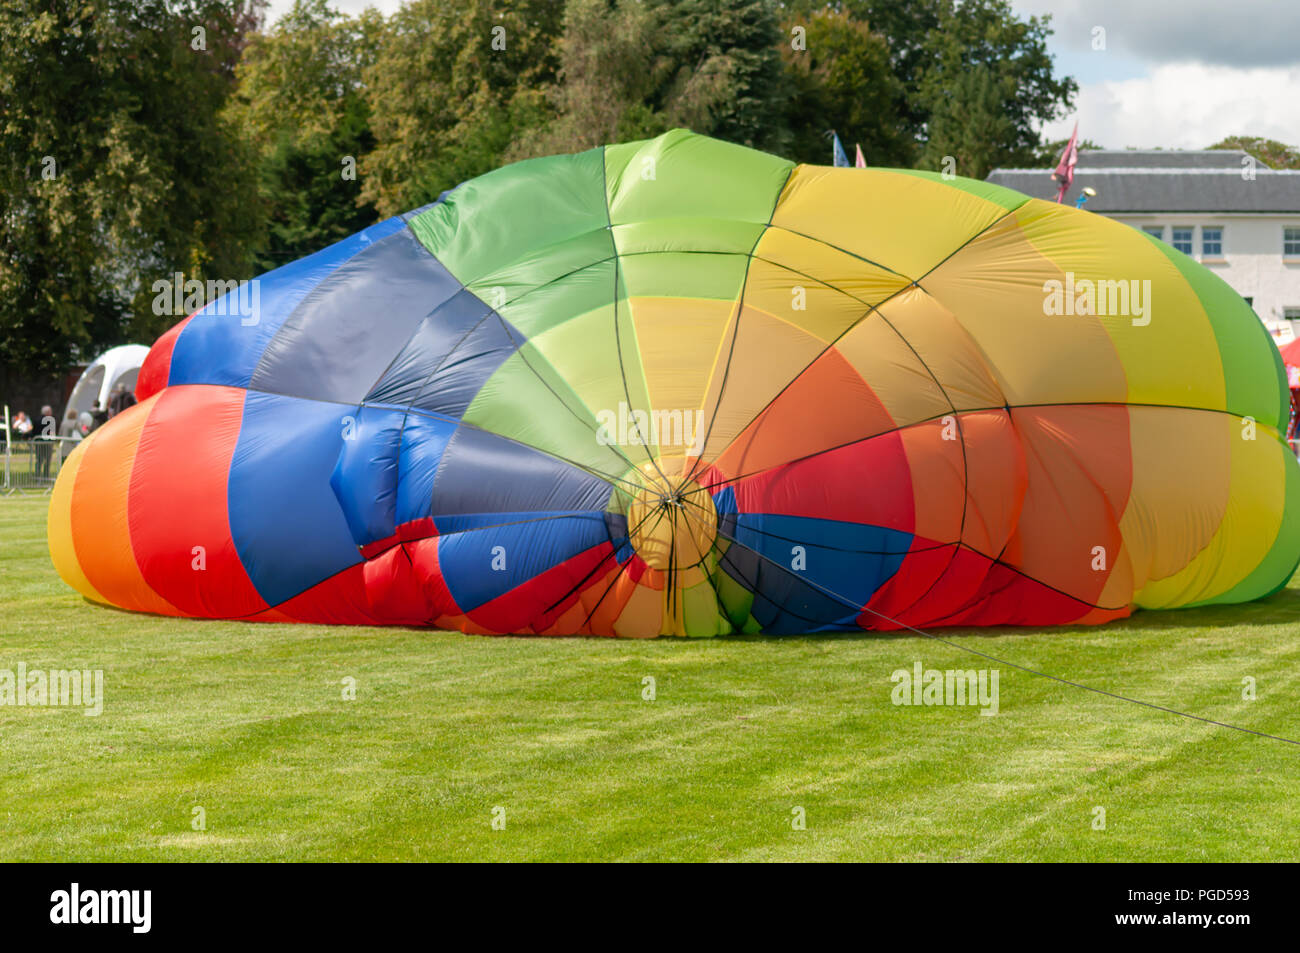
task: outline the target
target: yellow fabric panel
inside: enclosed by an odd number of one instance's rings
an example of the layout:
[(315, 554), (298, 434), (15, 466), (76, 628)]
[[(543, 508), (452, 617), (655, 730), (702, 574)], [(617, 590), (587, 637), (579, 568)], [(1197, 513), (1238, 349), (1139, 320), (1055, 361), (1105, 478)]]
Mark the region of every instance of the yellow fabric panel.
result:
[[(1097, 215), (1079, 215), (1071, 208), (1035, 199), (1016, 211), (1015, 220), (1026, 239), (1062, 273), (1072, 272), (1077, 279), (1111, 283), (1104, 294), (1108, 310), (1121, 310), (1128, 296), (1128, 313), (1081, 319), (1098, 322), (1107, 331), (1127, 375), (1129, 402), (1225, 409), (1225, 390), (1218, 346), (1213, 328), (1196, 293), (1165, 254), (1141, 232)], [(1141, 298), (1145, 315), (1137, 313), (1136, 298)], [(1053, 320), (1072, 321), (1080, 318), (1064, 315)]]
[(973, 340), (979, 341), (999, 388), (1011, 406), (1036, 403), (1125, 402), (1129, 394), (1125, 371), (1105, 326), (1095, 317), (1076, 315), (1050, 315), (1045, 312), (1045, 282), (1066, 277), (1057, 265), (1041, 255), (1027, 240), (1014, 219), (1009, 217), (978, 237), (920, 282), (922, 287), (954, 315)]
[(1161, 605), (1169, 604), (1147, 588), (1152, 581), (1171, 578), (1190, 564), (1211, 542), (1222, 521), (1228, 502), (1231, 477), (1228, 442), (1234, 418), (1216, 413), (1157, 408), (1133, 407), (1129, 409), (1132, 480), (1129, 498), (1120, 521), (1125, 553), (1131, 565), (1135, 601), (1147, 595)]
[(897, 426), (904, 426), (951, 413), (952, 407), (930, 373), (897, 331), (878, 314), (874, 314), (845, 334), (834, 347), (868, 384)]
[(83, 571), (76, 555), (72, 534), (71, 510), (76, 476), (81, 462), (84, 458), (86, 448), (96, 435), (92, 433), (79, 444), (61, 466), (51, 496), (47, 520), (49, 547), (52, 561), (61, 578), (88, 599), (103, 603), (109, 602), (90, 582)]
[(638, 297), (628, 301), (636, 331), (649, 398), (653, 408), (663, 410), (696, 410), (703, 407), (711, 375), (724, 344), (729, 341), (729, 323), (736, 303), (724, 300)]
[(930, 369), (957, 410), (1002, 407), (1006, 402), (983, 352), (950, 310), (919, 288), (910, 288), (880, 306), (879, 315), (895, 328), (925, 366)]
[(742, 431), (797, 377), (825, 350), (825, 343), (809, 333), (767, 313), (746, 305), (741, 311), (722, 348), (710, 379), (704, 405), (704, 432), (699, 439), (703, 442), (700, 458), (707, 462), (715, 461)]
[(765, 232), (755, 251), (745, 286), (746, 303), (802, 327), (829, 343), (876, 305), (907, 287), (909, 280), (820, 242), (773, 227)]
[[(772, 218), (772, 225), (817, 239), (914, 279), (922, 276), (968, 240), (1008, 214), (1004, 208), (956, 187), (903, 173), (881, 169), (854, 169), (799, 165), (790, 175)], [(850, 212), (860, 208), (870, 221)]]
[[(1292, 464), (1274, 432), (1259, 425), (1254, 439), (1244, 439), (1242, 419), (1226, 414), (1198, 414), (1216, 419), (1218, 434), (1215, 441), (1186, 449), (1185, 466), (1171, 479), (1191, 484), (1203, 479), (1199, 471), (1216, 452), (1230, 460), (1230, 488), (1213, 536), (1186, 567), (1166, 577), (1155, 577), (1138, 591), (1135, 603), (1144, 608), (1159, 608), (1202, 601), (1226, 592), (1250, 574), (1268, 554), (1276, 535), (1285, 492), (1284, 466)], [(1213, 497), (1213, 484), (1201, 487), (1201, 494)], [(1135, 416), (1143, 408), (1134, 408)]]

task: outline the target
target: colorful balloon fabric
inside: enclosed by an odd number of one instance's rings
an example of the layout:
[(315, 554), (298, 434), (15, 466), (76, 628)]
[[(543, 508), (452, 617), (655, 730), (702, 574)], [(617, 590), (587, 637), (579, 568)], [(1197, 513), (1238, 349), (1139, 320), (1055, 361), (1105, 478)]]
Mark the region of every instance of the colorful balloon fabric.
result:
[(138, 380), (139, 403), (93, 434), (63, 466), (49, 511), (50, 550), (61, 577), (91, 600), (139, 611), (197, 617), (435, 626), (484, 633), (700, 636), (957, 625), (1098, 623), (1148, 608), (1251, 601), (1284, 586), (1300, 559), (1300, 469), (1282, 440), (1289, 398), (1280, 358), (1252, 309), (1215, 275), (1160, 241), (1119, 222), (972, 180), (917, 171), (810, 167), (680, 130), (656, 139), (517, 163), (468, 182), (432, 203), (265, 275), (254, 285), (202, 308), (155, 343)]

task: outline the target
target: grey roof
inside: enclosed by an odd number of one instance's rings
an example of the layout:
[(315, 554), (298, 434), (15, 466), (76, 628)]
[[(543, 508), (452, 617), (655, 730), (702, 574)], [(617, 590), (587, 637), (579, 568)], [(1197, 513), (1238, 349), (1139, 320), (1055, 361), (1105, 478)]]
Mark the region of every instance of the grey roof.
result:
[[(1243, 178), (1243, 151), (1234, 150), (1080, 150), (1073, 183), (1064, 200), (1072, 204), (1082, 188), (1090, 186), (1099, 193), (1087, 201), (1086, 209), (1113, 213), (1200, 212), (1229, 213), (1300, 213), (1300, 171), (1272, 170), (1258, 162), (1254, 168), (1254, 178)], [(1040, 198), (1055, 199), (1057, 187), (1049, 169), (997, 169), (990, 173), (986, 180)]]
[[(1229, 169), (1240, 171), (1247, 153), (1241, 150), (1080, 150), (1078, 156), (1078, 166), (1094, 169), (1131, 168), (1149, 169), (1154, 168), (1171, 169)], [(1267, 168), (1263, 163), (1257, 163), (1257, 168)]]

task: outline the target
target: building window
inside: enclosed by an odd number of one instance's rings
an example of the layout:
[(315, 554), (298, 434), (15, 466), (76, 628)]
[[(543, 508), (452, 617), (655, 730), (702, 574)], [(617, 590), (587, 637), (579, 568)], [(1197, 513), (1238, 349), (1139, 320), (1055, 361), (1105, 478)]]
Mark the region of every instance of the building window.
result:
[(1172, 244), (1175, 249), (1188, 255), (1193, 254), (1193, 238), (1194, 230), (1190, 227), (1172, 227)]
[(1300, 228), (1294, 227), (1286, 227), (1283, 231), (1283, 255), (1286, 257), (1296, 257), (1300, 258)]
[[(1143, 225), (1141, 227), (1144, 232), (1159, 240), (1164, 240), (1164, 226), (1160, 225)], [(1300, 240), (1300, 235), (1297, 239)]]
[(1216, 227), (1202, 226), (1202, 258), (1219, 259), (1223, 257), (1222, 236), (1223, 231), (1222, 227)]

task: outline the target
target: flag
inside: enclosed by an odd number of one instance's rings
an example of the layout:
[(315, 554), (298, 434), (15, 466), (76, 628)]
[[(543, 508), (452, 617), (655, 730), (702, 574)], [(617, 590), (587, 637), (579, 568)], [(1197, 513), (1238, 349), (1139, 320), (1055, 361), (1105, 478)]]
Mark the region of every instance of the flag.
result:
[(856, 144), (856, 160), (855, 164), (857, 168), (866, 168), (866, 164), (860, 145)]
[(1060, 183), (1056, 202), (1061, 203), (1074, 178), (1074, 174), (1077, 163), (1077, 122), (1053, 174), (1053, 179)]
[(848, 167), (849, 163), (841, 142), (837, 134), (832, 131), (833, 141), (833, 165), (836, 167)]

